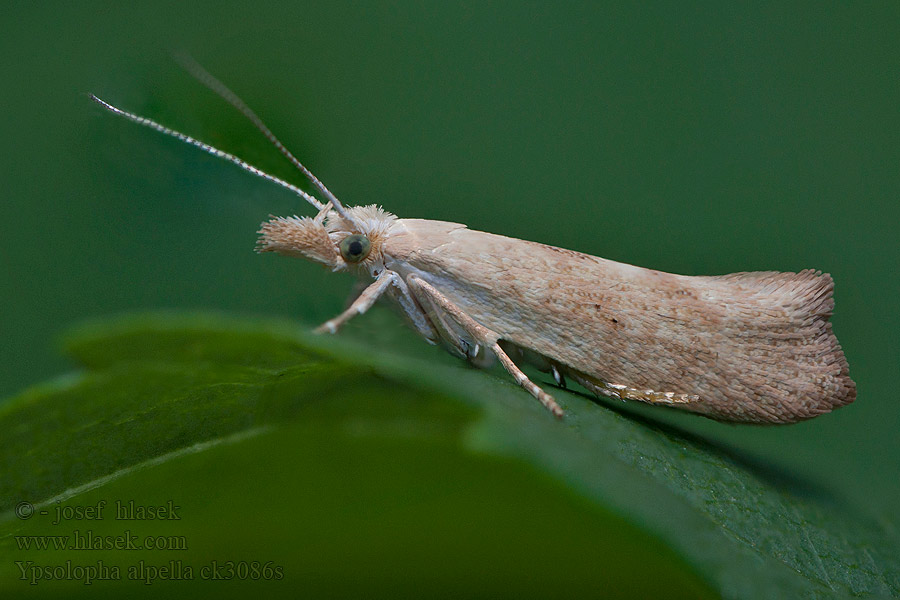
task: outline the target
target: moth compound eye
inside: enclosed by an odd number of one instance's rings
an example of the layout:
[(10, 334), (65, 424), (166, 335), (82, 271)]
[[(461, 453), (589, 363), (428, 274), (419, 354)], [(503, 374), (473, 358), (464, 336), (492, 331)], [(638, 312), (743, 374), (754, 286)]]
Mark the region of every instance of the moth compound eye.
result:
[(365, 259), (369, 254), (371, 247), (370, 240), (364, 235), (358, 234), (354, 234), (345, 238), (340, 245), (340, 251), (344, 260), (349, 263), (357, 263)]

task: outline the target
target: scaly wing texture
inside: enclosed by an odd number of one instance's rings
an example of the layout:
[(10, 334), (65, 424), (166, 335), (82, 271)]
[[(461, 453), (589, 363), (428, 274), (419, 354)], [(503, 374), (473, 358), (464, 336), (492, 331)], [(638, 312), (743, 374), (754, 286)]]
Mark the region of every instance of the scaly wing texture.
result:
[(386, 243), (386, 254), (408, 269), (418, 273), (478, 321), (502, 335), (504, 339), (534, 351), (590, 377), (635, 388), (698, 395), (700, 400), (681, 407), (721, 420), (767, 423), (788, 423), (810, 418), (853, 401), (856, 392), (845, 358), (828, 322), (833, 306), (831, 276), (810, 270), (797, 273), (758, 272), (713, 276), (681, 276), (628, 265), (559, 248), (466, 229), (463, 225), (401, 218)]

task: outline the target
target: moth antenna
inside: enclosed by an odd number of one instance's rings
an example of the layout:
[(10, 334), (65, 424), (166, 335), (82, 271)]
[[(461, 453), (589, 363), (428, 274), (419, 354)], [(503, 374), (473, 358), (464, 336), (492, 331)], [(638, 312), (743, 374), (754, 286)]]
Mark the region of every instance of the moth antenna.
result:
[(246, 171), (280, 186), (293, 192), (304, 199), (319, 211), (323, 209), (324, 205), (314, 197), (296, 186), (281, 179), (267, 173), (232, 154), (225, 152), (185, 134), (164, 126), (152, 120), (118, 108), (91, 94), (91, 99), (111, 112), (136, 123), (150, 128), (198, 148), (214, 156), (230, 161)]
[(187, 53), (176, 53), (175, 58), (183, 68), (199, 82), (218, 95), (235, 108), (253, 124), (284, 157), (304, 175), (321, 194), (326, 201), (330, 202), (342, 218), (355, 224), (354, 219), (348, 215), (343, 205), (325, 185), (286, 148), (261, 119), (242, 99), (208, 71)]

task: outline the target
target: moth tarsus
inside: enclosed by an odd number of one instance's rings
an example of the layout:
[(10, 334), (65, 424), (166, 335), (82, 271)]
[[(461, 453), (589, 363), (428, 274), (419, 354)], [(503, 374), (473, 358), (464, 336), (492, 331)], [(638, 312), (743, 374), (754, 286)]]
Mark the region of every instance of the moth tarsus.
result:
[(599, 395), (684, 409), (718, 420), (751, 423), (790, 423), (811, 418), (852, 402), (857, 392), (846, 360), (828, 321), (834, 306), (832, 277), (818, 271), (737, 273), (719, 276), (684, 276), (646, 269), (564, 249), (468, 229), (465, 225), (424, 219), (401, 219), (375, 205), (345, 207), (280, 141), (241, 99), (191, 59), (181, 60), (190, 73), (240, 111), (305, 176), (325, 201), (208, 144), (91, 96), (94, 101), (115, 114), (196, 147), (299, 195), (317, 211), (314, 217), (272, 217), (261, 225), (257, 251), (305, 258), (371, 281), (347, 309), (315, 330), (329, 334), (385, 296), (396, 302), (415, 331), (429, 343), (438, 343), (479, 367), (497, 359), (515, 381), (559, 418), (564, 412), (551, 395), (530, 380), (511, 356), (551, 373), (554, 381), (565, 390), (567, 377)]

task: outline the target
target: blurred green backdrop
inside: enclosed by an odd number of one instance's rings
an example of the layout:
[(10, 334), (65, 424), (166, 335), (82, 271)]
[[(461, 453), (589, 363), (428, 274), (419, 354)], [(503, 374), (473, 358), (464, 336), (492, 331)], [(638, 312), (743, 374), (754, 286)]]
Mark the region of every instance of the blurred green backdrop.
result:
[(860, 390), (857, 404), (809, 423), (779, 428), (731, 427), (677, 414), (663, 417), (822, 481), (891, 522), (900, 498), (900, 412), (897, 408), (898, 354), (900, 135), (900, 3), (888, 2), (849, 7), (839, 2), (788, 8), (776, 2), (751, 6), (569, 3), (273, 3), (262, 7), (220, 2), (156, 3), (139, 8), (104, 2), (19, 4), (1, 10), (3, 191), (0, 392), (5, 396), (70, 368), (53, 344), (60, 331), (81, 318), (146, 308), (203, 308), (289, 316), (311, 324), (329, 318), (342, 306), (352, 281), (309, 264), (253, 254), (256, 227), (268, 214), (309, 213), (292, 196), (233, 167), (103, 112), (87, 99), (89, 92), (234, 152), (279, 175), (301, 180), (236, 112), (184, 75), (167, 54), (183, 48), (239, 93), (346, 204), (377, 202), (402, 216), (459, 221), (477, 229), (553, 244), (651, 268), (689, 274), (816, 267), (832, 273), (836, 281), (835, 327)]

